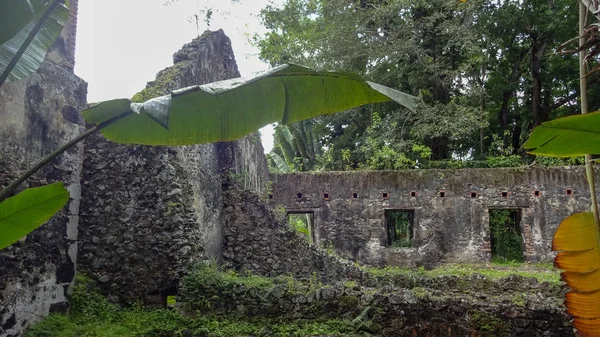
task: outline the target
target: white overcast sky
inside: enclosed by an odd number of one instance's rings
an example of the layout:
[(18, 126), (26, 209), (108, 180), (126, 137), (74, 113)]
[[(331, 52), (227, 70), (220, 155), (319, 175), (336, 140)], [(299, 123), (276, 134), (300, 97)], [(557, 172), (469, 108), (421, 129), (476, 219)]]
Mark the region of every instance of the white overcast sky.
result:
[[(241, 76), (249, 76), (269, 67), (258, 59), (258, 50), (249, 44), (248, 37), (256, 33), (265, 33), (256, 14), (272, 0), (242, 0), (234, 4), (229, 0), (179, 0), (165, 7), (166, 0), (79, 0), (75, 73), (88, 82), (88, 103), (117, 98), (130, 98), (137, 92), (144, 88), (147, 82), (153, 80), (157, 72), (172, 65), (172, 55), (184, 45), (207, 29), (201, 11), (212, 7), (213, 13), (209, 30), (223, 29), (231, 41)], [(265, 151), (269, 152), (272, 147), (272, 128), (269, 126), (261, 130)], [(199, 30), (195, 20), (190, 17), (199, 12)]]

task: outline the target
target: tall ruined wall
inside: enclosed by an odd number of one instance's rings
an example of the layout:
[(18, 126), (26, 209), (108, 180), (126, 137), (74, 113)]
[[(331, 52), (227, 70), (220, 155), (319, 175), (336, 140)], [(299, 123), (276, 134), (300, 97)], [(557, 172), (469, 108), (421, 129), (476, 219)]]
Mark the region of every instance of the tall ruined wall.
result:
[[(282, 174), (274, 175), (271, 206), (282, 206), (289, 212), (314, 212), (314, 237), (318, 245), (332, 245), (336, 252), (348, 258), (374, 265), (428, 265), (443, 261), (488, 261), (490, 257), (489, 209), (512, 209), (520, 211), (520, 231), (524, 239), (523, 252), (526, 259), (532, 261), (551, 259), (550, 245), (555, 230), (562, 219), (575, 212), (588, 211), (590, 198), (583, 167), (555, 167), (548, 168), (463, 169), (459, 170), (422, 170), (367, 172), (346, 172)], [(412, 248), (390, 248), (385, 218), (385, 210), (402, 210), (414, 212)]]
[[(67, 289), (74, 276), (77, 250), (77, 231), (80, 191), (79, 181), (82, 163), (82, 144), (61, 155), (25, 183), (21, 188), (38, 186), (62, 180), (72, 194), (68, 204), (60, 213), (22, 240), (0, 251), (0, 337), (18, 336), (24, 328), (46, 316), (49, 312), (66, 310), (67, 304)], [(36, 162), (82, 131), (84, 126), (79, 112), (86, 104), (87, 84), (72, 73), (73, 62), (68, 67), (49, 57), (37, 72), (23, 80), (4, 84), (0, 90), (0, 187), (4, 187), (13, 181), (17, 176)], [(53, 49), (55, 57), (64, 58), (74, 50), (74, 35), (69, 37), (66, 31), (73, 31), (77, 10), (72, 8), (71, 17), (61, 38), (71, 47), (60, 50)]]
[[(234, 142), (175, 147), (158, 147), (117, 145), (98, 136), (86, 142), (82, 193), (80, 263), (81, 270), (98, 280), (113, 300), (130, 301), (142, 298), (149, 294), (169, 294), (174, 292), (181, 277), (193, 264), (206, 259), (221, 260), (221, 240), (222, 206), (221, 175), (228, 172), (247, 172), (249, 187), (260, 191), (268, 173), (260, 141), (254, 135)], [(167, 93), (173, 89), (237, 77), (239, 74), (229, 39), (220, 31), (207, 32), (174, 54), (174, 66), (159, 72), (155, 81), (149, 83), (146, 89), (135, 95), (134, 99), (143, 100)], [(251, 163), (246, 161), (247, 156), (253, 158)]]

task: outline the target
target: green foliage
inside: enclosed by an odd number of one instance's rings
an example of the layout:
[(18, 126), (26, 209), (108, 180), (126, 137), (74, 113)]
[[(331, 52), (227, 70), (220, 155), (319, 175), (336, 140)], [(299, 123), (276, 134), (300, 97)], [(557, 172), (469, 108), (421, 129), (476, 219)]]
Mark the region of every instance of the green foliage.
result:
[(143, 103), (133, 103), (126, 107), (117, 107), (109, 101), (101, 103), (81, 112), (88, 123), (97, 125), (107, 121), (116, 116), (127, 116), (101, 129), (101, 133), (110, 140), (120, 143), (132, 143), (150, 145), (183, 145), (235, 140), (257, 130), (267, 124), (277, 122), (288, 124), (324, 114), (329, 114), (370, 103), (394, 101), (413, 109), (417, 98), (392, 89), (365, 80), (353, 73), (319, 72), (300, 66), (285, 64), (249, 79), (235, 79), (203, 85), (201, 91), (196, 87), (178, 90), (177, 95), (166, 95), (152, 99)]
[(469, 312), (469, 316), (473, 329), (477, 331), (483, 335), (491, 335), (501, 337), (505, 337), (510, 336), (511, 327), (510, 324), (495, 316), (482, 311), (476, 311), (474, 310)]
[[(0, 2), (0, 74), (4, 72), (11, 61), (34, 28), (39, 18), (49, 9), (52, 1), (32, 0), (11, 0)], [(44, 60), (48, 50), (60, 34), (69, 15), (69, 9), (63, 4), (58, 4), (36, 34), (33, 39), (8, 76), (8, 81), (15, 81), (25, 78), (37, 70)]]
[[(24, 337), (152, 337), (185, 336), (244, 337), (264, 334), (267, 326), (272, 336), (287, 337), (292, 336), (329, 335), (344, 336), (355, 335), (355, 328), (350, 322), (337, 319), (329, 319), (300, 322), (267, 318), (259, 316), (251, 318), (232, 315), (183, 315), (173, 310), (165, 309), (146, 309), (138, 305), (127, 308), (122, 308), (107, 301), (87, 278), (78, 275), (72, 299), (72, 306), (69, 315), (53, 314), (31, 328), (25, 333)], [(222, 289), (231, 289), (230, 285), (242, 285), (250, 287), (262, 287), (272, 283), (268, 279), (249, 275), (242, 276), (228, 272), (220, 272), (214, 268), (206, 266), (198, 269), (198, 273), (191, 277), (201, 282), (213, 282)], [(199, 275), (202, 270), (210, 275), (206, 277)]]
[(391, 247), (412, 247), (412, 233), (411, 214), (407, 212), (397, 211), (387, 211), (386, 214), (386, 222), (388, 226), (388, 230), (390, 231)]
[(496, 209), (498, 210), (490, 210), (489, 214), (490, 232), (491, 230), (492, 257), (493, 261), (512, 261), (523, 262), (524, 260), (523, 247), (523, 242), (519, 227), (516, 218), (515, 211)]
[(578, 115), (562, 118), (547, 122), (536, 128), (524, 146), (530, 153), (558, 157), (569, 157), (582, 156), (586, 154), (600, 154), (600, 116), (600, 112), (596, 112), (582, 115)]
[(404, 268), (396, 267), (374, 268), (363, 268), (368, 272), (377, 278), (387, 278), (397, 276), (395, 275), (409, 277), (413, 276), (430, 277), (435, 277), (447, 275), (462, 276), (469, 276), (475, 274), (480, 274), (491, 279), (497, 279), (513, 275), (517, 275), (525, 277), (532, 277), (537, 279), (541, 282), (548, 282), (554, 284), (561, 284), (559, 272), (550, 264), (543, 264), (543, 263), (529, 264), (511, 261), (508, 262), (485, 264), (454, 263), (441, 265), (431, 270), (427, 270), (423, 268)]
[[(253, 38), (262, 59), (274, 65), (291, 62), (322, 68), (353, 71), (380, 83), (407, 91), (422, 98), (416, 113), (385, 104), (352, 109), (339, 114), (313, 119), (315, 136), (324, 151), (317, 169), (334, 170), (419, 168), (436, 167), (483, 167), (519, 166), (516, 156), (523, 157), (522, 145), (533, 127), (548, 120), (577, 113), (577, 58), (573, 55), (552, 55), (559, 45), (577, 35), (575, 1), (560, 0), (551, 3), (540, 0), (490, 2), (486, 1), (429, 1), (405, 0), (348, 2), (343, 0), (284, 0), (280, 6), (268, 6), (260, 14), (267, 33)], [(425, 146), (431, 151), (427, 158), (420, 157), (413, 148), (414, 144)], [(600, 76), (589, 77), (591, 92), (600, 91)], [(600, 95), (590, 94), (590, 104), (593, 110), (600, 106)], [(463, 158), (477, 163), (435, 162), (453, 158)]]
[(40, 187), (27, 189), (17, 195), (0, 202), (0, 250), (14, 243), (41, 225), (66, 205), (69, 199), (69, 193), (65, 188), (63, 182), (58, 182), (52, 184)]

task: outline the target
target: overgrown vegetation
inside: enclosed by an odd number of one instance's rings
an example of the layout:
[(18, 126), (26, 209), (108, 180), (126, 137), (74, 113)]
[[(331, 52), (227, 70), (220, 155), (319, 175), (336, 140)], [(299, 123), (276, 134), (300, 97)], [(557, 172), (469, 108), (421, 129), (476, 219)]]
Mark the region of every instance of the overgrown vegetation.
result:
[[(129, 308), (122, 308), (109, 302), (105, 297), (95, 290), (92, 282), (78, 274), (75, 290), (71, 302), (70, 314), (53, 314), (27, 331), (24, 337), (148, 337), (193, 336), (233, 337), (266, 335), (271, 336), (294, 336), (329, 335), (350, 336), (355, 334), (356, 329), (350, 322), (338, 319), (332, 319), (312, 321), (299, 321), (267, 318), (259, 316), (250, 318), (233, 315), (183, 315), (172, 309), (146, 309), (139, 305), (135, 305)], [(249, 287), (269, 287), (273, 281), (267, 278), (249, 275), (242, 276), (232, 272), (221, 272), (212, 267), (203, 267), (186, 279), (189, 288), (197, 282), (211, 282), (224, 291), (232, 291), (233, 286), (242, 285)]]
[(513, 262), (505, 263), (474, 264), (464, 263), (456, 263), (444, 264), (436, 268), (429, 270), (422, 267), (418, 268), (404, 268), (396, 267), (374, 268), (364, 268), (375, 277), (382, 277), (398, 275), (403, 276), (437, 277), (450, 275), (457, 276), (469, 276), (475, 274), (480, 274), (491, 279), (497, 279), (513, 275), (536, 278), (539, 282), (548, 282), (554, 284), (561, 284), (559, 272), (550, 264), (538, 263), (532, 264)]
[(523, 245), (523, 241), (519, 226), (519, 216), (517, 210), (497, 209), (492, 209), (489, 211), (490, 235), (493, 261), (502, 262), (507, 261), (524, 262)]

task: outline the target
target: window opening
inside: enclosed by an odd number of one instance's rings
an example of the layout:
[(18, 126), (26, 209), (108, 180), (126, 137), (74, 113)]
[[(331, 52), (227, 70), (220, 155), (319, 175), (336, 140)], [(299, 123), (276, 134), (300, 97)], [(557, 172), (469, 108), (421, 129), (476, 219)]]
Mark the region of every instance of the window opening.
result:
[(358, 193), (353, 193), (353, 198), (356, 199), (358, 198)]
[(323, 199), (327, 201), (330, 200), (329, 194), (328, 193), (324, 193), (323, 195)]
[(410, 194), (411, 197), (417, 197), (417, 192), (415, 191), (411, 191)]
[(302, 234), (310, 244), (314, 244), (314, 212), (310, 211), (295, 211), (293, 212), (288, 212), (287, 215), (288, 224), (289, 224), (291, 228)]
[(388, 199), (389, 197), (389, 193), (385, 192), (383, 192), (382, 195), (383, 199)]
[(507, 196), (508, 198), (508, 192), (506, 191), (502, 191), (501, 194), (501, 196), (506, 198)]
[(567, 188), (566, 191), (566, 195), (570, 196), (573, 195), (573, 189), (571, 188)]
[(537, 197), (538, 197), (542, 194), (541, 193), (539, 190), (535, 190), (534, 192), (534, 196)]
[(388, 245), (392, 247), (413, 247), (413, 234), (414, 214), (414, 210), (385, 210), (385, 218), (388, 236)]
[(297, 193), (297, 198), (300, 199), (301, 199), (303, 195), (301, 194), (303, 193)]
[(523, 240), (520, 229), (521, 209), (490, 209), (489, 212), (490, 237), (492, 261), (497, 262), (504, 262), (511, 261), (524, 262), (523, 245)]

